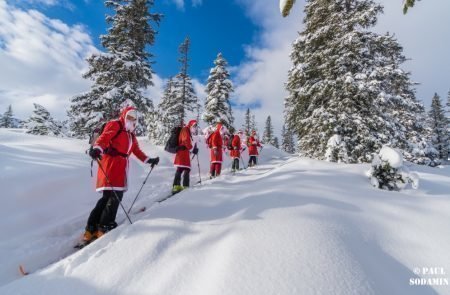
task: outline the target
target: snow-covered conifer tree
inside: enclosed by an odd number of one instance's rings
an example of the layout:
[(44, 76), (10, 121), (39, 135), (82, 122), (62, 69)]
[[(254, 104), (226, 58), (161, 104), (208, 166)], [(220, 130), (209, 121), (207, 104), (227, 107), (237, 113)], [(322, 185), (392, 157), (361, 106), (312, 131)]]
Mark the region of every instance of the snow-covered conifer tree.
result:
[(286, 128), (286, 125), (283, 125), (281, 134), (282, 138), (281, 149), (286, 152), (292, 154), (296, 153), (295, 152), (295, 144), (293, 134), (290, 130)]
[(174, 78), (170, 77), (167, 81), (160, 103), (159, 103), (156, 111), (150, 113), (147, 117), (147, 128), (149, 133), (149, 137), (154, 143), (159, 144), (164, 144), (168, 138), (172, 129), (180, 124), (180, 101), (176, 94)]
[(265, 127), (263, 135), (262, 143), (268, 143), (272, 144), (274, 135), (273, 134), (273, 126), (271, 120), (271, 116), (269, 115), (266, 120)]
[(12, 107), (10, 104), (5, 112), (0, 118), (0, 128), (14, 128), (14, 117)]
[(215, 67), (210, 70), (210, 74), (207, 81), (206, 92), (205, 110), (202, 116), (203, 120), (209, 125), (220, 122), (230, 130), (230, 132), (233, 132), (233, 125), (234, 119), (232, 114), (232, 110), (230, 102), (230, 94), (234, 91), (232, 83), (229, 78), (230, 76), (227, 67), (228, 64), (220, 52), (214, 62)]
[(370, 161), (373, 153), (379, 151), (382, 145), (407, 146), (409, 130), (399, 113), (408, 114), (409, 118), (415, 117), (418, 111), (418, 104), (411, 89), (408, 75), (398, 67), (405, 59), (402, 54), (402, 48), (392, 36), (373, 33), (367, 30), (376, 24), (378, 13), (382, 12), (382, 7), (371, 0), (351, 0), (343, 1), (309, 0), (306, 5), (305, 29), (294, 43), (291, 58), (294, 64), (289, 73), (287, 88), (289, 95), (285, 101), (288, 128), (301, 138), (300, 147), (302, 154), (315, 158), (349, 162), (353, 163)]
[(244, 122), (242, 126), (242, 127), (244, 131), (246, 136), (249, 136), (251, 131), (251, 113), (249, 107), (245, 113)]
[(34, 103), (34, 109), (33, 113), (30, 117), (25, 124), (25, 128), (28, 129), (27, 133), (38, 135), (48, 135), (57, 136), (61, 135), (61, 128), (63, 127), (56, 123), (47, 110), (42, 106), (38, 104)]
[(190, 40), (187, 36), (181, 45), (180, 44), (179, 50), (180, 56), (179, 61), (181, 65), (180, 71), (175, 77), (173, 81), (173, 94), (175, 98), (174, 103), (170, 107), (174, 113), (178, 115), (178, 125), (187, 123), (187, 119), (188, 114), (192, 114), (200, 108), (197, 96), (194, 89), (191, 78), (188, 73), (189, 61), (188, 55), (190, 47)]
[(447, 107), (446, 111), (447, 115), (447, 117), (449, 120), (450, 123), (450, 90), (448, 93), (446, 107)]
[(279, 143), (278, 137), (275, 136), (272, 141), (272, 145), (276, 148), (278, 149), (280, 148)]
[(258, 133), (258, 131), (256, 119), (254, 114), (251, 115), (250, 126), (250, 132), (254, 131), (252, 130), (256, 131), (257, 135)]
[[(72, 103), (69, 111), (71, 120), (71, 128), (74, 136), (83, 137), (92, 131), (99, 123), (112, 119), (118, 116), (121, 107), (125, 101), (131, 101), (141, 113), (145, 114), (153, 109), (151, 100), (143, 96), (143, 90), (153, 85), (152, 76), (151, 59), (153, 55), (148, 51), (146, 47), (154, 44), (156, 32), (150, 23), (158, 24), (161, 18), (160, 14), (150, 13), (150, 8), (154, 5), (153, 0), (106, 0), (105, 5), (114, 11), (114, 15), (108, 15), (106, 19), (110, 26), (107, 34), (101, 36), (102, 45), (107, 52), (95, 53), (87, 59), (90, 69), (82, 77), (95, 81), (90, 91), (72, 98)], [(140, 120), (143, 127), (144, 116), (140, 116)]]
[(431, 108), (429, 112), (429, 123), (431, 135), (431, 140), (434, 147), (438, 152), (440, 159), (447, 161), (449, 154), (449, 142), (450, 136), (448, 130), (448, 120), (445, 115), (445, 112), (439, 96), (436, 92), (432, 100)]

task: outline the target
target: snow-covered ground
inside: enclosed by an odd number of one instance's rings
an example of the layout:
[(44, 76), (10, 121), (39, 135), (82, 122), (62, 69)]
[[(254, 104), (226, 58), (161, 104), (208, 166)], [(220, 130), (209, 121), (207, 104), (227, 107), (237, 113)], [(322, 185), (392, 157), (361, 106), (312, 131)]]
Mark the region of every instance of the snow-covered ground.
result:
[[(141, 140), (142, 149), (152, 156), (159, 155), (162, 159), (159, 166), (153, 171), (136, 205), (150, 207), (146, 212), (132, 215), (133, 225), (125, 223), (84, 249), (76, 252), (71, 248), (82, 233), (88, 215), (99, 195), (93, 191), (94, 180), (90, 176), (90, 161), (84, 153), (86, 146), (84, 141), (27, 135), (19, 131), (0, 129), (0, 187), (1, 191), (0, 256), (0, 294), (137, 294), (233, 294), (450, 294), (450, 287), (441, 280), (441, 286), (411, 286), (410, 282), (420, 278), (450, 280), (450, 167), (436, 168), (412, 166), (410, 170), (417, 171), (421, 179), (420, 189), (391, 192), (374, 189), (364, 174), (370, 165), (344, 165), (288, 156), (271, 147), (264, 147), (259, 166), (232, 175), (229, 171), (229, 160), (225, 165), (225, 173), (220, 178), (206, 181), (160, 204), (154, 204), (155, 200), (169, 193), (173, 178), (172, 155)], [(132, 160), (130, 191), (125, 194), (124, 203), (127, 209), (149, 171), (149, 166)], [(202, 148), (201, 167), (205, 181), (207, 171), (207, 152)], [(32, 275), (20, 277), (17, 269), (21, 263)], [(194, 161), (192, 184), (198, 181), (198, 169)], [(425, 274), (432, 267), (445, 274)], [(118, 221), (124, 220), (124, 215), (119, 211)]]

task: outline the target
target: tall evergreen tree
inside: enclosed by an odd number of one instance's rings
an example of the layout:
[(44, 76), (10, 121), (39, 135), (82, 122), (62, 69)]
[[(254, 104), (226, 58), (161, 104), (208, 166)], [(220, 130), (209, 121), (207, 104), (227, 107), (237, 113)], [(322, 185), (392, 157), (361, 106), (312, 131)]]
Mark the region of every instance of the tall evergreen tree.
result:
[(164, 125), (164, 121), (161, 113), (158, 109), (151, 112), (147, 113), (146, 118), (146, 124), (148, 133), (148, 137), (153, 144), (161, 145), (165, 143), (165, 139), (167, 138), (169, 130)]
[(309, 0), (306, 5), (305, 29), (294, 43), (291, 58), (294, 65), (289, 72), (287, 87), (289, 94), (285, 101), (288, 128), (301, 138), (300, 147), (302, 153), (310, 157), (355, 163), (370, 161), (372, 153), (377, 152), (383, 144), (406, 145), (407, 139), (402, 121), (395, 115), (398, 109), (414, 117), (416, 112), (407, 106), (409, 101), (416, 103), (414, 95), (404, 98), (405, 93), (411, 94), (408, 74), (400, 70), (398, 66), (404, 61), (401, 51), (401, 47), (391, 35), (380, 35), (367, 31), (376, 24), (378, 13), (382, 12), (382, 7), (371, 0), (347, 0), (343, 1)]
[(295, 144), (293, 134), (290, 130), (286, 128), (286, 125), (283, 125), (281, 134), (282, 138), (281, 149), (286, 152), (292, 154), (296, 153), (295, 152)]
[(249, 107), (245, 113), (244, 122), (242, 126), (242, 127), (244, 131), (246, 136), (249, 136), (251, 131), (251, 113)]
[(450, 119), (450, 92), (449, 90), (447, 97), (447, 101), (446, 105), (447, 109), (446, 111), (448, 119)]
[(197, 96), (194, 89), (191, 78), (188, 73), (189, 61), (189, 57), (190, 41), (189, 37), (186, 37), (183, 43), (180, 45), (179, 50), (180, 56), (179, 61), (181, 65), (180, 72), (175, 76), (174, 83), (174, 88), (175, 104), (170, 106), (173, 110), (178, 116), (178, 124), (180, 125), (187, 122), (187, 114), (197, 111), (200, 107)]
[(27, 133), (38, 135), (48, 135), (57, 136), (61, 135), (62, 126), (56, 122), (51, 116), (49, 112), (42, 106), (38, 104), (34, 103), (34, 109), (33, 113), (30, 117), (25, 124), (25, 128), (28, 129)]
[(278, 137), (275, 136), (273, 139), (272, 144), (275, 148), (279, 149), (280, 148), (279, 143)]
[(229, 78), (230, 76), (227, 69), (228, 63), (223, 57), (220, 52), (214, 62), (215, 67), (210, 70), (210, 74), (207, 81), (206, 90), (206, 95), (205, 108), (202, 118), (209, 125), (220, 122), (232, 132), (234, 131), (233, 125), (234, 119), (232, 114), (232, 110), (230, 102), (230, 94), (234, 91), (232, 83)]
[[(143, 96), (143, 92), (146, 88), (153, 85), (152, 76), (151, 59), (153, 55), (147, 51), (146, 47), (154, 44), (156, 32), (151, 24), (158, 24), (161, 18), (161, 14), (149, 13), (154, 3), (153, 0), (106, 0), (105, 5), (114, 11), (114, 15), (107, 15), (106, 20), (110, 26), (107, 34), (101, 36), (102, 46), (106, 49), (105, 53), (96, 53), (87, 59), (89, 70), (82, 77), (95, 81), (90, 91), (72, 98), (70, 110), (71, 124), (72, 131), (75, 136), (82, 137), (89, 133), (102, 121), (106, 121), (118, 116), (120, 110), (126, 102), (130, 101), (144, 114), (152, 110), (153, 106), (151, 100)], [(141, 123), (143, 123), (143, 116), (140, 117)]]
[(263, 135), (263, 140), (262, 138), (263, 143), (267, 143), (272, 144), (274, 135), (273, 132), (273, 127), (270, 115), (269, 115), (266, 120), (265, 127)]
[(254, 114), (251, 115), (250, 126), (250, 131), (254, 131), (252, 130), (256, 131), (257, 135), (258, 134), (258, 130), (257, 125), (256, 118)]
[(0, 122), (0, 128), (14, 128), (14, 117), (12, 107), (13, 106), (9, 105), (8, 108), (2, 116), (1, 115)]
[(180, 121), (180, 108), (181, 110), (180, 102), (181, 100), (177, 97), (175, 81), (173, 77), (170, 77), (167, 82), (164, 91), (163, 95), (156, 111), (149, 113), (147, 124), (149, 132), (149, 138), (157, 144), (164, 144), (170, 134), (170, 131), (175, 127), (179, 125)]
[(429, 122), (431, 134), (431, 138), (433, 145), (438, 152), (440, 159), (447, 161), (449, 154), (449, 143), (450, 135), (448, 129), (448, 120), (445, 115), (445, 113), (439, 96), (436, 92), (432, 100), (431, 108), (429, 112)]

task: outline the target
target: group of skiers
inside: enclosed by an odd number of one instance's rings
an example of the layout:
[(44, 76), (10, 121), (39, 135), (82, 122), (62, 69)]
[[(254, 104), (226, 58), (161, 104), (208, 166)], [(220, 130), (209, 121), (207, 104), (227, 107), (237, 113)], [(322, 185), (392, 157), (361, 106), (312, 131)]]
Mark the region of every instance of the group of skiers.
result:
[[(118, 226), (115, 220), (120, 203), (127, 188), (127, 177), (129, 165), (129, 156), (133, 154), (144, 163), (150, 164), (152, 168), (159, 163), (159, 157), (149, 158), (140, 148), (134, 132), (138, 122), (138, 113), (134, 107), (127, 107), (122, 111), (119, 119), (107, 122), (97, 138), (93, 140), (89, 153), (90, 157), (98, 163), (98, 169), (96, 187), (96, 192), (102, 192), (102, 196), (98, 201), (89, 216), (83, 237), (83, 242), (88, 243)], [(221, 173), (223, 160), (223, 154), (228, 148), (232, 162), (232, 172), (239, 170), (239, 161), (241, 157), (241, 152), (247, 148), (250, 156), (248, 166), (253, 166), (257, 164), (258, 148), (262, 148), (254, 130), (247, 139), (242, 129), (233, 135), (229, 134), (228, 130), (219, 122), (214, 129), (210, 127), (204, 130), (207, 145), (210, 150), (210, 178), (218, 177)], [(173, 182), (172, 195), (177, 193), (190, 186), (191, 158), (190, 154), (197, 155), (199, 150), (192, 135), (197, 133), (197, 120), (192, 120), (180, 129), (178, 136), (178, 143), (175, 150), (174, 166), (176, 170)]]

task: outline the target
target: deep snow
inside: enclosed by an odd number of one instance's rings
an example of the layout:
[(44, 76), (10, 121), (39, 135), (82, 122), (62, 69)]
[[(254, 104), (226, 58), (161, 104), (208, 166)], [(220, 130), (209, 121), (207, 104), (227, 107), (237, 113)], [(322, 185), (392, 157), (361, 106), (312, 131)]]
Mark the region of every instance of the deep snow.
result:
[[(152, 173), (136, 205), (150, 207), (146, 212), (132, 216), (133, 226), (125, 223), (88, 247), (71, 255), (73, 245), (82, 232), (87, 217), (99, 195), (94, 192), (89, 170), (90, 162), (84, 153), (85, 141), (28, 135), (16, 130), (0, 130), (0, 181), (2, 196), (0, 232), (3, 238), (0, 242), (0, 294), (234, 294), (450, 294), (449, 286), (410, 286), (410, 280), (418, 277), (413, 271), (427, 267), (442, 267), (446, 275), (422, 275), (423, 278), (450, 278), (450, 236), (450, 169), (410, 166), (411, 171), (417, 171), (421, 180), (420, 189), (389, 192), (372, 188), (365, 174), (370, 165), (344, 165), (288, 156), (268, 146), (264, 147), (259, 166), (231, 175), (227, 161), (224, 175), (181, 193), (161, 204), (154, 204), (155, 200), (168, 193), (173, 179), (172, 155), (141, 140), (142, 149), (152, 156), (162, 156), (160, 164)], [(132, 159), (130, 190), (125, 194), (124, 203), (127, 209), (149, 170), (149, 166)], [(17, 267), (22, 263), (33, 274), (23, 278), (18, 274)], [(207, 154), (203, 148), (201, 166), (203, 174), (207, 172)], [(194, 161), (192, 183), (198, 180), (197, 165)], [(119, 211), (118, 221), (124, 220), (123, 213)]]

